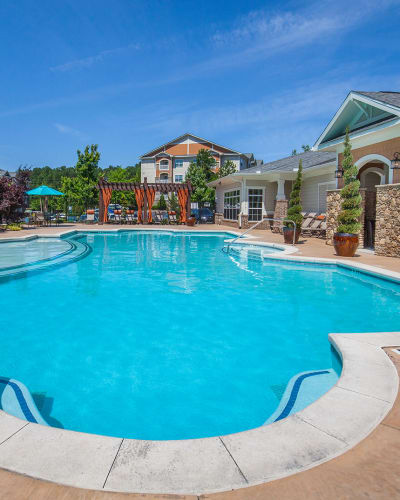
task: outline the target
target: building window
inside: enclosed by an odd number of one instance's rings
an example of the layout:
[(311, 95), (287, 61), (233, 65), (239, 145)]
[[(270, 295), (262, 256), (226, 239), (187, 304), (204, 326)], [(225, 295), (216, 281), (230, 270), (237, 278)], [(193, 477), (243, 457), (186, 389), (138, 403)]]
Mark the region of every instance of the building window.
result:
[(160, 160), (159, 167), (160, 170), (169, 170), (169, 161), (167, 160)]
[(175, 168), (183, 168), (183, 159), (176, 159), (175, 162)]
[(248, 192), (249, 219), (249, 221), (260, 221), (262, 218), (262, 211), (263, 193), (263, 189), (249, 189)]
[(183, 181), (183, 175), (175, 175), (175, 182), (178, 183), (182, 183)]
[(231, 220), (237, 220), (240, 210), (240, 190), (233, 190), (235, 191), (224, 192), (224, 219)]

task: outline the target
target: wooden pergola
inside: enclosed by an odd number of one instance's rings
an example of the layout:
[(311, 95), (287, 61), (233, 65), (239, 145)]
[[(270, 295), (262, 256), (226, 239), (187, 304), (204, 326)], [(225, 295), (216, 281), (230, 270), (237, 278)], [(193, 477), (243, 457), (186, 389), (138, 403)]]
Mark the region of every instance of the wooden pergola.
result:
[(180, 223), (186, 223), (191, 211), (191, 194), (193, 190), (190, 182), (180, 183), (148, 183), (146, 176), (143, 183), (135, 182), (109, 182), (104, 179), (100, 179), (97, 186), (99, 193), (99, 225), (108, 222), (108, 209), (113, 191), (130, 191), (135, 193), (136, 200), (138, 208), (138, 223), (145, 224), (152, 222), (152, 208), (154, 201), (156, 192), (167, 194), (170, 193), (176, 193), (180, 207)]

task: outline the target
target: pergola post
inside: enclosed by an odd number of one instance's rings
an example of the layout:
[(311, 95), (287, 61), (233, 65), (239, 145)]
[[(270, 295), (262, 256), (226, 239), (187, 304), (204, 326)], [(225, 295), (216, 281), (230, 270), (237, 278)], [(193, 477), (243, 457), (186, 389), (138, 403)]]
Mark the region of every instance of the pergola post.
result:
[(187, 189), (187, 219), (191, 218), (191, 186), (190, 182), (188, 182)]
[(143, 211), (142, 224), (147, 224), (148, 222), (148, 212), (147, 193), (147, 177), (145, 177), (144, 180), (143, 189), (144, 187), (143, 195), (144, 199), (143, 206)]
[(102, 225), (104, 220), (104, 208), (103, 191), (100, 186), (99, 193), (99, 211), (98, 224)]

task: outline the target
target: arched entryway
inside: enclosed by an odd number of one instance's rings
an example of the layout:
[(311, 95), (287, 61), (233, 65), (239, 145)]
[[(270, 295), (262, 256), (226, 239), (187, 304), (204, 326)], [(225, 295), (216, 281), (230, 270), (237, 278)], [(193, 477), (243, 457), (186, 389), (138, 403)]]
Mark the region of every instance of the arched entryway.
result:
[(374, 248), (375, 238), (376, 210), (376, 185), (387, 184), (390, 182), (390, 160), (380, 155), (369, 155), (359, 159), (355, 164), (358, 168), (358, 178), (360, 181), (360, 186), (364, 200), (364, 248)]

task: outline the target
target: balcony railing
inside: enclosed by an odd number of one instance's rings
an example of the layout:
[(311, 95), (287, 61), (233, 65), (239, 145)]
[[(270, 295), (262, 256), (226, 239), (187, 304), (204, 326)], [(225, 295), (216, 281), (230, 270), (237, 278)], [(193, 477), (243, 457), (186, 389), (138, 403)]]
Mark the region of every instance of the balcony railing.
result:
[(170, 177), (164, 178), (166, 177), (156, 177), (155, 180), (156, 183), (172, 183), (173, 181), (174, 180)]

